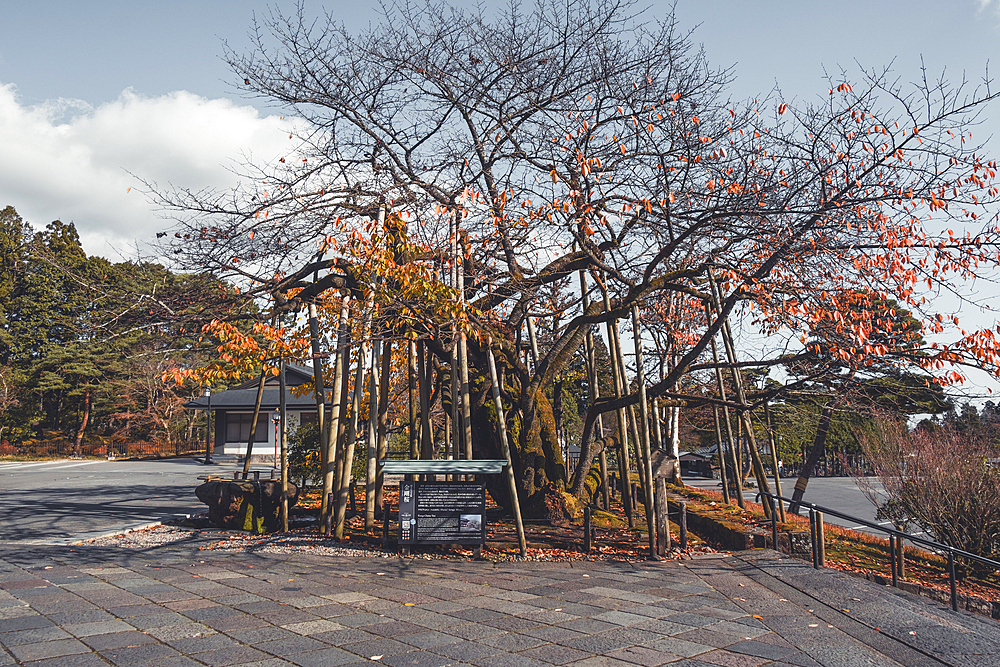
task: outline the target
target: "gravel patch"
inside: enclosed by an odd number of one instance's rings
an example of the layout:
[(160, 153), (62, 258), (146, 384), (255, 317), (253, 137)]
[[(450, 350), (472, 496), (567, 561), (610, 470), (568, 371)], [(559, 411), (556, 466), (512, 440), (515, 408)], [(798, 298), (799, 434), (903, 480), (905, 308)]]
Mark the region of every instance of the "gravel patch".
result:
[[(318, 555), (381, 559), (398, 558), (398, 553), (351, 542), (337, 542), (318, 533), (312, 528), (302, 528), (283, 533), (263, 535), (170, 525), (163, 525), (90, 540), (84, 543), (96, 546), (135, 550), (165, 548), (187, 544), (200, 549), (228, 553), (292, 554), (306, 552)], [(516, 549), (498, 549), (487, 545), (482, 552), (483, 560), (495, 562), (644, 561), (645, 557), (643, 551), (587, 554), (559, 549), (529, 548), (526, 557), (521, 557)], [(446, 548), (423, 547), (410, 558), (425, 560), (449, 559), (454, 560), (473, 560), (473, 552), (459, 547)], [(713, 552), (711, 548), (704, 547), (684, 552), (675, 549), (667, 558), (674, 560), (689, 559), (694, 552)]]

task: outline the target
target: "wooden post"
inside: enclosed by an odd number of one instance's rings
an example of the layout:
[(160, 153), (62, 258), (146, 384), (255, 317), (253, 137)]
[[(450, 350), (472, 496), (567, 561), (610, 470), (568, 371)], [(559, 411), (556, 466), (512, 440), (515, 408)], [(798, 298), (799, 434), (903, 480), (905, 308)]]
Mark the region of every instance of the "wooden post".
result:
[(392, 341), (387, 339), (384, 343), (384, 348), (381, 354), (381, 372), (379, 380), (379, 399), (378, 403), (377, 442), (376, 494), (376, 505), (382, 507), (384, 484), (384, 474), (381, 463), (387, 456), (387, 417), (389, 405), (389, 394), (391, 367)]
[[(816, 515), (817, 552), (817, 559), (818, 567), (825, 567), (825, 527), (823, 519), (823, 513), (817, 510)], [(897, 545), (901, 544), (901, 540), (897, 540)]]
[[(765, 419), (767, 432), (772, 455), (773, 478), (775, 483), (775, 493), (778, 497), (782, 495), (778, 465), (778, 461), (777, 442), (774, 436), (771, 420), (769, 401), (765, 401), (764, 405), (765, 411)], [(786, 522), (784, 503), (779, 499), (775, 499), (779, 513), (780, 519), (782, 523)]]
[(526, 541), (517, 492), (516, 484), (508, 442), (503, 409), (499, 388), (499, 381), (490, 341), (488, 339), (486, 349), (491, 380), (492, 391), (496, 409), (501, 445), (506, 462), (505, 470), (517, 531), (521, 556), (526, 556)]
[[(452, 410), (451, 414), (452, 438), (452, 453), (454, 460), (462, 459), (462, 406), (459, 363), (460, 347), (459, 324), (457, 320), (453, 320), (454, 331), (450, 353), (451, 377), (451, 394)], [(458, 280), (459, 270), (457, 211), (452, 210), (449, 223), (451, 246), (452, 263), (450, 269), (451, 286), (455, 289), (461, 304), (461, 297)]]
[(419, 399), (417, 385), (418, 380), (417, 355), (417, 345), (411, 332), (407, 342), (408, 364), (408, 421), (409, 455), (411, 459), (419, 459), (418, 403)]
[[(728, 406), (723, 405), (723, 414), (726, 427), (730, 455), (733, 466), (737, 505), (741, 508), (745, 508), (745, 500), (742, 493), (743, 485), (742, 471), (735, 441), (733, 435), (732, 423), (730, 418)], [(716, 340), (714, 335), (711, 340), (711, 346), (715, 368), (716, 381), (720, 400), (727, 401), (725, 388)], [(711, 326), (711, 308), (706, 303), (706, 310), (709, 326)], [(724, 467), (726, 457), (720, 456)], [(720, 446), (724, 444), (720, 440)]]
[(905, 578), (906, 574), (905, 557), (904, 544), (901, 535), (896, 541), (896, 548), (897, 568), (898, 576), (901, 578)]
[[(471, 391), (469, 377), (467, 334), (463, 327), (459, 333), (459, 351), (460, 385), (462, 411), (463, 439), (465, 450), (465, 457), (468, 461), (473, 459), (473, 451), (471, 413)], [(460, 301), (460, 307), (464, 313), (465, 307), (465, 252), (459, 243), (457, 257), (458, 261), (456, 277)], [(456, 234), (458, 229), (456, 218)]]
[[(618, 459), (623, 491), (622, 496), (623, 506), (627, 519), (629, 528), (634, 528), (633, 506), (632, 498), (628, 490), (631, 482), (628, 446), (627, 424), (624, 409), (620, 408), (617, 411), (617, 417), (620, 449)], [(615, 343), (616, 337), (613, 332), (617, 331), (617, 320), (607, 322), (607, 333), (613, 378), (616, 398), (621, 398), (623, 394), (623, 380), (620, 376), (620, 367), (616, 360), (617, 350)], [(602, 286), (602, 291), (605, 312), (610, 312), (610, 300), (606, 287)]]
[(286, 533), (289, 529), (288, 481), (287, 440), (287, 417), (285, 367), (285, 362), (282, 357), (279, 368), (279, 387), (280, 433), (280, 450), (281, 492), (281, 505), (282, 531)]
[(584, 529), (583, 552), (589, 554), (592, 548), (591, 537), (591, 509), (588, 504), (584, 509)]
[(720, 475), (722, 482), (723, 499), (726, 504), (731, 504), (731, 500), (729, 491), (728, 476), (726, 472), (725, 450), (722, 439), (719, 418), (719, 409), (717, 405), (713, 407), (714, 424), (718, 446), (718, 450), (720, 459)]
[(687, 519), (686, 502), (682, 501), (680, 503), (680, 511), (678, 524), (679, 528), (679, 545), (682, 550), (686, 550), (688, 548), (687, 525)]
[[(336, 468), (338, 433), (339, 435), (342, 395), (345, 370), (343, 349), (346, 345), (349, 314), (349, 296), (345, 294), (342, 298), (338, 329), (338, 346), (336, 357), (331, 405), (331, 412), (324, 445), (326, 452), (326, 466), (323, 470), (323, 498), (328, 499), (332, 498)], [(327, 504), (325, 516), (332, 517), (333, 505)], [(331, 525), (329, 519), (324, 526)]]
[(243, 468), (244, 480), (249, 472), (250, 463), (253, 449), (253, 444), (256, 437), (256, 429), (261, 409), (262, 399), (267, 371), (266, 365), (262, 364), (262, 368), (257, 391), (252, 419)]
[(367, 338), (371, 327), (372, 307), (370, 298), (366, 310), (361, 336), (362, 341), (358, 361), (354, 387), (351, 418), (345, 438), (342, 478), (340, 484), (340, 494), (337, 509), (335, 527), (335, 535), (338, 540), (343, 539), (348, 498), (348, 492), (353, 490), (353, 484), (352, 471), (355, 447), (358, 430), (359, 416), (364, 385), (365, 360), (368, 355), (368, 345)]
[(632, 310), (633, 334), (634, 350), (636, 366), (636, 377), (639, 395), (641, 431), (642, 470), (645, 489), (645, 505), (650, 559), (658, 558), (657, 550), (656, 525), (653, 482), (651, 466), (651, 453), (649, 427), (649, 420), (643, 363), (641, 334), (639, 326), (638, 307), (633, 303)]
[[(328, 426), (325, 411), (325, 385), (323, 365), (323, 359), (320, 352), (318, 317), (315, 301), (310, 301), (308, 308), (311, 352), (313, 357), (313, 390), (316, 407), (320, 441), (325, 442), (325, 433)], [(321, 470), (325, 470), (329, 462), (327, 457), (329, 453), (326, 447), (320, 446)], [(326, 507), (326, 496), (323, 495), (321, 505), (321, 515), (325, 513)], [(314, 283), (318, 277), (314, 272)], [(253, 420), (256, 422), (256, 415)]]
[(389, 541), (389, 531), (390, 509), (390, 503), (387, 500), (382, 507), (382, 547), (387, 549)]
[[(744, 392), (741, 375), (735, 365), (737, 361), (733, 337), (729, 325), (728, 318), (724, 318), (721, 330), (732, 377), (736, 390), (738, 399), (742, 407), (740, 417), (746, 431), (749, 451), (752, 465), (759, 490), (769, 492), (769, 486), (756, 443), (755, 436), (747, 409), (748, 403)], [(721, 291), (709, 270), (709, 279), (713, 297), (716, 302), (716, 310), (721, 316)], [(769, 507), (764, 505), (765, 513), (769, 518)]]
[(459, 342), (457, 334), (452, 344), (450, 363), (451, 361), (450, 375), (452, 408), (451, 412), (452, 448), (452, 456), (454, 460), (462, 459), (462, 439), (461, 404), (459, 373), (459, 363), (458, 359), (459, 347)]
[(656, 515), (658, 525), (657, 528), (657, 542), (658, 552), (661, 556), (665, 556), (671, 548), (669, 528), (668, 511), (668, 507), (666, 497), (666, 485), (664, 477), (656, 477), (656, 506), (657, 510)]
[(367, 454), (365, 510), (365, 530), (370, 532), (374, 529), (376, 501), (376, 482), (378, 453), (377, 449), (378, 391), (380, 386), (378, 369), (379, 363), (380, 341), (374, 340), (372, 346), (371, 361), (369, 373), (369, 413), (367, 433)]
[[(592, 329), (588, 326), (585, 338), (585, 345), (586, 363), (588, 375), (588, 382), (591, 388), (591, 405), (593, 405), (600, 396), (599, 381), (596, 365), (596, 353)], [(610, 511), (610, 495), (608, 479), (606, 448), (602, 448), (599, 457), (600, 464), (601, 484), (603, 495), (603, 502), (605, 511)], [(579, 276), (582, 298), (582, 308), (585, 313), (589, 309), (590, 303), (585, 271), (580, 270)], [(597, 427), (600, 439), (605, 436), (602, 415), (598, 414), (597, 419)], [(584, 461), (580, 465), (587, 465)]]
[(433, 458), (433, 438), (430, 423), (430, 406), (429, 402), (430, 392), (430, 364), (427, 363), (426, 344), (422, 339), (418, 344), (417, 355), (418, 388), (420, 415), (420, 459), (429, 460)]

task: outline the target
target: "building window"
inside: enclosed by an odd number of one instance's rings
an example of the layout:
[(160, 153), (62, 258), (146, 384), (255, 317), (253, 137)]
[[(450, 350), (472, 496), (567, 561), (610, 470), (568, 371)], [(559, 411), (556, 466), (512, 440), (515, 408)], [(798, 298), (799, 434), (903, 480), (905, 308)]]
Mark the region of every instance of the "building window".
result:
[[(246, 443), (249, 439), (253, 413), (226, 413), (226, 442), (234, 443), (235, 442)], [(267, 413), (261, 413), (258, 418), (257, 427), (254, 436), (254, 443), (268, 442), (268, 436), (269, 418)]]

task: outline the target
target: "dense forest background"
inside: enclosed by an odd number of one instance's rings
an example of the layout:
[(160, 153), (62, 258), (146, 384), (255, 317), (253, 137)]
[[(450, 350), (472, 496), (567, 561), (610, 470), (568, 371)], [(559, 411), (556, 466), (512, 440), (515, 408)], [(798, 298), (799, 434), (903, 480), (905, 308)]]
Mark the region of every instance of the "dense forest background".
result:
[[(117, 263), (85, 253), (74, 225), (56, 221), (35, 232), (10, 205), (0, 211), (0, 419), (0, 439), (6, 447), (35, 442), (108, 438), (168, 442), (193, 439), (197, 415), (180, 406), (200, 392), (196, 385), (163, 381), (164, 374), (177, 365), (198, 365), (206, 357), (198, 342), (201, 325), (214, 317), (234, 315), (233, 292), (209, 274), (176, 274), (157, 263), (139, 259)], [(252, 303), (241, 306), (252, 311)]]

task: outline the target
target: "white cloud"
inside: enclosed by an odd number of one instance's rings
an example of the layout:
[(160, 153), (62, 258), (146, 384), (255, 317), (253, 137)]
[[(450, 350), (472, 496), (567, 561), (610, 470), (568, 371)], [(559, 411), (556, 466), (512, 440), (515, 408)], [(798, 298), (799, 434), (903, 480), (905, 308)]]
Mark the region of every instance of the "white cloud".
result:
[(991, 11), (996, 17), (1000, 17), (1000, 0), (977, 0), (978, 8), (978, 13), (982, 13), (986, 11)]
[(12, 204), (23, 218), (39, 228), (56, 219), (75, 223), (86, 251), (113, 260), (154, 238), (155, 232), (168, 226), (138, 189), (140, 179), (195, 189), (232, 187), (237, 179), (230, 170), (247, 155), (269, 161), (291, 149), (288, 133), (291, 122), (275, 116), (262, 117), (256, 109), (220, 99), (211, 100), (183, 91), (157, 97), (144, 97), (128, 89), (114, 101), (95, 108), (79, 100), (54, 100), (35, 106), (21, 105), (14, 84), (0, 85), (0, 165), (0, 208)]

